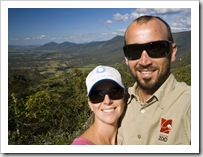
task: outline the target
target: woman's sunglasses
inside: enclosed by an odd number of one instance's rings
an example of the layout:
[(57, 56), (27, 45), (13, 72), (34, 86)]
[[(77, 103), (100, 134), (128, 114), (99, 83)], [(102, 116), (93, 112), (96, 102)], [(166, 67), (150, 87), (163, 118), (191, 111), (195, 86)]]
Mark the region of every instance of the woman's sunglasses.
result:
[(90, 93), (89, 98), (92, 103), (98, 103), (103, 102), (104, 99), (106, 94), (108, 95), (110, 99), (114, 100), (118, 100), (123, 98), (124, 96), (124, 89), (120, 87), (116, 87), (114, 88), (113, 88), (109, 90), (94, 90)]
[(161, 41), (156, 41), (143, 44), (133, 44), (125, 45), (123, 48), (124, 53), (126, 58), (129, 60), (135, 60), (140, 59), (143, 51), (145, 50), (150, 57), (153, 58), (159, 58), (166, 57), (171, 52), (172, 48), (172, 43), (171, 41), (163, 40), (159, 40)]

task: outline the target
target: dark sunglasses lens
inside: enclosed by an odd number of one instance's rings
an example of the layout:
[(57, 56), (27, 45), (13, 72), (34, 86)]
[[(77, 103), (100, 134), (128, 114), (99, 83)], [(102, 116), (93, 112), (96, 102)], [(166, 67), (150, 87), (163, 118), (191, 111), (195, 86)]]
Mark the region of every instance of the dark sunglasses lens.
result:
[(110, 98), (110, 99), (114, 100), (118, 100), (122, 98), (123, 98), (123, 93), (124, 93), (122, 88), (114, 88), (110, 90), (108, 94)]
[(141, 51), (140, 49), (137, 45), (139, 44), (135, 44), (131, 45), (127, 45), (123, 47), (124, 54), (127, 59), (130, 60), (136, 60), (140, 58), (142, 53), (142, 49)]
[(97, 95), (90, 95), (89, 98), (92, 103), (98, 103), (103, 101), (104, 99), (105, 98)]
[(158, 58), (165, 57), (170, 51), (171, 43), (168, 41), (157, 41), (153, 42), (144, 44), (132, 44), (124, 46), (123, 49), (125, 56), (128, 60), (136, 60), (140, 58), (142, 54), (143, 51), (146, 50), (148, 54), (151, 58)]
[(156, 41), (158, 42), (154, 42), (150, 43), (150, 46), (148, 50), (147, 51), (148, 55), (152, 58), (157, 58), (166, 57), (166, 56), (170, 51), (170, 43), (167, 41)]
[(106, 94), (108, 94), (110, 98), (110, 99), (114, 100), (118, 100), (122, 98), (123, 98), (124, 92), (122, 88), (118, 87), (119, 88), (113, 88), (107, 91), (93, 91), (90, 93), (89, 98), (92, 103), (99, 103), (103, 101)]

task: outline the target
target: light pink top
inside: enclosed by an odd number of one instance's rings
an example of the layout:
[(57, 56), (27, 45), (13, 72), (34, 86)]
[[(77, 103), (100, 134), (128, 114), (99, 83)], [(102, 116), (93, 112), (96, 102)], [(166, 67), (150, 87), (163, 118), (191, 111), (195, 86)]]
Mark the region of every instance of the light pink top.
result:
[(75, 138), (73, 142), (72, 141), (71, 145), (95, 145), (95, 144), (84, 138), (80, 137), (79, 138)]

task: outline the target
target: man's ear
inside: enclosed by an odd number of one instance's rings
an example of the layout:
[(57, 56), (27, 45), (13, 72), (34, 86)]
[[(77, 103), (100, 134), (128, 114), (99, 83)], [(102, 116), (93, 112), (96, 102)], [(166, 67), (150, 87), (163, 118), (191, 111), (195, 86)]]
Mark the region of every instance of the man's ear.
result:
[(171, 62), (175, 61), (176, 59), (177, 47), (176, 43), (173, 43), (172, 46), (171, 58)]

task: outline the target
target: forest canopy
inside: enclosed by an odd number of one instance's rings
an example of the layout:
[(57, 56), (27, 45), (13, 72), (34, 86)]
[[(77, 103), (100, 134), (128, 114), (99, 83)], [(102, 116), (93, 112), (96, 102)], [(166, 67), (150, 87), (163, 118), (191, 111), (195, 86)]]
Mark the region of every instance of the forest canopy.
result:
[[(85, 79), (89, 71), (90, 70), (83, 70), (76, 68), (72, 68), (68, 73), (64, 73), (57, 76), (43, 75), (39, 72), (37, 68), (26, 70), (9, 70), (9, 76), (8, 109), (9, 115), (8, 124), (8, 129), (9, 145), (63, 145), (70, 144), (74, 138), (80, 135), (92, 123), (92, 115), (87, 103), (87, 95), (85, 83)], [(191, 83), (190, 66), (186, 66), (184, 67), (178, 67), (173, 70), (174, 74), (179, 81), (183, 81), (190, 85)], [(127, 68), (123, 63), (118, 65), (118, 63), (113, 66), (121, 73), (125, 86), (132, 86), (134, 82)]]

